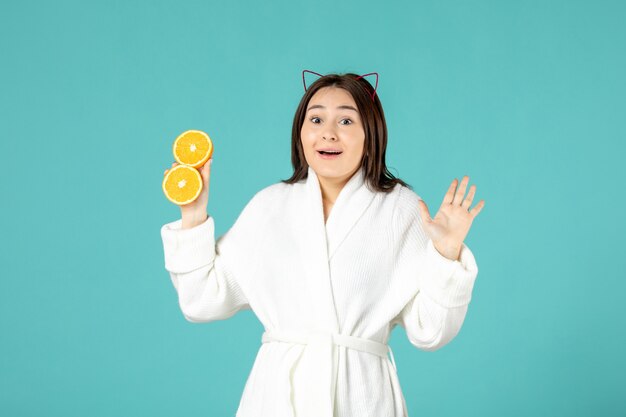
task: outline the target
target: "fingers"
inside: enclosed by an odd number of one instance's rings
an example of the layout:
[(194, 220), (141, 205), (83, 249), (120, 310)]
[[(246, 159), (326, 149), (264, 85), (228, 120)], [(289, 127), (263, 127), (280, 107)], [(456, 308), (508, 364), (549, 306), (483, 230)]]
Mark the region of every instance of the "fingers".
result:
[[(200, 172), (202, 176), (204, 181), (206, 182), (209, 180), (210, 176), (210, 169), (213, 158), (211, 158), (200, 168)], [(171, 168), (173, 168), (178, 165), (180, 165), (176, 162), (172, 162)], [(166, 175), (169, 170), (169, 169), (164, 170), (164, 175)]]
[(462, 179), (457, 190), (456, 188), (458, 180), (455, 177), (444, 197), (444, 204), (450, 204), (459, 205), (468, 210), (470, 214), (474, 217), (479, 213), (484, 206), (484, 200), (482, 200), (471, 210), (469, 210), (475, 196), (476, 190), (476, 185), (471, 185), (468, 192), (467, 196), (463, 198), (465, 194), (469, 180), (469, 176), (465, 175)]
[[(484, 206), (484, 200), (482, 200), (471, 210), (469, 210), (474, 198), (476, 190), (476, 185), (472, 185), (469, 190), (467, 195), (461, 204), (462, 207), (469, 211), (473, 218), (475, 218)], [(463, 197), (468, 180), (469, 182), (469, 177), (465, 176), (464, 178), (464, 182), (467, 177), (467, 182), (459, 188), (459, 191), (457, 192), (457, 196)]]
[[(460, 205), (462, 201), (465, 194), (466, 188), (469, 181), (469, 178), (466, 174), (462, 179), (459, 187), (455, 194), (451, 204), (456, 205)], [(453, 183), (456, 182), (456, 177), (454, 181)]]
[(461, 206), (468, 210), (471, 205), (475, 194), (476, 189), (476, 185), (472, 185), (470, 188), (468, 193)]
[(481, 200), (471, 211), (470, 209), (470, 213), (473, 217), (474, 218), (478, 215), (484, 206), (484, 200)]
[(212, 161), (213, 159), (211, 158), (202, 166), (200, 171), (205, 182), (209, 182), (208, 181), (210, 177), (210, 173)]
[[(171, 166), (172, 169), (174, 167), (179, 164), (177, 162), (173, 162)], [(167, 173), (169, 170), (170, 169), (166, 169), (164, 172), (164, 175), (167, 174)]]
[(455, 188), (456, 190), (456, 185), (457, 179), (455, 178), (452, 182), (444, 197), (443, 204), (451, 204), (453, 200), (454, 194)]

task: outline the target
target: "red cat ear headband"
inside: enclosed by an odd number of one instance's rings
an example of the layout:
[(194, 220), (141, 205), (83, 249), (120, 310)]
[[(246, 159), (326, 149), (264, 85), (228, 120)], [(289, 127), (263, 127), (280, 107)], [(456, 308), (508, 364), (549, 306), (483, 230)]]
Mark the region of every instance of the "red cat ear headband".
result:
[[(371, 72), (373, 73), (364, 74), (357, 77), (356, 80), (365, 77), (369, 75), (375, 75), (376, 77), (376, 81), (374, 89), (374, 92), (370, 95), (373, 101), (376, 94), (376, 93), (378, 82), (378, 73), (376, 72)], [(305, 93), (307, 89), (307, 86), (305, 80), (305, 72), (308, 72), (320, 76), (318, 77), (323, 77), (323, 75), (309, 70), (303, 70), (302, 75)]]

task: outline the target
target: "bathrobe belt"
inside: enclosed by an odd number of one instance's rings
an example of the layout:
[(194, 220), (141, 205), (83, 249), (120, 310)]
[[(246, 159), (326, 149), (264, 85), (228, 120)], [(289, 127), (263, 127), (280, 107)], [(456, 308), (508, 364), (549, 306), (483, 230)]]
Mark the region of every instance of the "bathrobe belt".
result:
[[(299, 387), (297, 394), (302, 399), (297, 403), (302, 404), (302, 410), (298, 410), (297, 417), (305, 416), (326, 417), (333, 417), (338, 365), (338, 356), (335, 346), (340, 346), (377, 355), (387, 360), (387, 353), (391, 354), (391, 362), (396, 373), (396, 365), (391, 348), (387, 344), (364, 338), (334, 333), (300, 333), (276, 331), (265, 331), (262, 336), (262, 342), (283, 342), (307, 345), (302, 353), (308, 355), (308, 360), (295, 360), (289, 370), (289, 389), (294, 390), (292, 377), (295, 366), (306, 368), (301, 370), (307, 377), (306, 387)], [(289, 392), (289, 401), (293, 403), (293, 394)]]

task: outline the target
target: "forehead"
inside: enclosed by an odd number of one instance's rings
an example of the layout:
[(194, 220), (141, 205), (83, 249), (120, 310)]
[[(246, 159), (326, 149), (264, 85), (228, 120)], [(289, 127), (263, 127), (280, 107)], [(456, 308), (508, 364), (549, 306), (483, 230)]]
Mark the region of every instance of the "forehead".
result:
[(309, 107), (313, 105), (320, 105), (334, 108), (341, 105), (349, 105), (356, 108), (356, 104), (351, 94), (346, 89), (335, 87), (323, 87), (312, 96), (309, 102)]

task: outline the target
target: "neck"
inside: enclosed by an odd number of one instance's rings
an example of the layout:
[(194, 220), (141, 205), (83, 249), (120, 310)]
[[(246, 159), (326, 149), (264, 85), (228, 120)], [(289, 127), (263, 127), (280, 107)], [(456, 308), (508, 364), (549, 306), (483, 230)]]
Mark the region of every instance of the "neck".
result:
[(322, 195), (322, 200), (327, 203), (334, 204), (339, 194), (345, 185), (354, 174), (353, 173), (341, 178), (331, 178), (323, 177), (318, 175), (318, 182), (319, 182)]
[(318, 178), (320, 185), (322, 196), (323, 201), (332, 204), (335, 202), (341, 190), (347, 181), (336, 181)]

